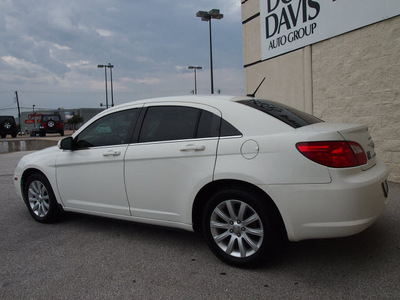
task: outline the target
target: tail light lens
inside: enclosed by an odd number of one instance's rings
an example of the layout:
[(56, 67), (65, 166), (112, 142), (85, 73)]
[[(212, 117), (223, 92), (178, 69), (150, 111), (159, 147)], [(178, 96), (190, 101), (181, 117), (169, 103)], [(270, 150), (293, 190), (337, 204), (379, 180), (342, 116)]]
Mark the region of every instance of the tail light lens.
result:
[(367, 158), (365, 153), (363, 149), (359, 144), (355, 142), (337, 141), (322, 141), (320, 142), (302, 142), (296, 144), (296, 148), (306, 157), (315, 162), (325, 166), (337, 168), (353, 167), (365, 164), (367, 162)]

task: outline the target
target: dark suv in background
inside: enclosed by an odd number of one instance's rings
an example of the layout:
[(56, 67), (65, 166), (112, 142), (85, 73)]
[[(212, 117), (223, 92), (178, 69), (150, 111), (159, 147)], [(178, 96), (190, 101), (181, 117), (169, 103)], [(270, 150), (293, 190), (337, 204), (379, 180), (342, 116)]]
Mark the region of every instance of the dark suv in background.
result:
[(13, 116), (0, 116), (0, 135), (2, 138), (6, 138), (7, 134), (9, 134), (14, 138), (16, 137), (18, 133), (18, 129), (14, 118)]
[(39, 129), (40, 133), (38, 134), (41, 136), (46, 136), (46, 133), (58, 133), (62, 136), (64, 136), (64, 125), (62, 120), (61, 119), (60, 115), (54, 114), (50, 115), (42, 115)]

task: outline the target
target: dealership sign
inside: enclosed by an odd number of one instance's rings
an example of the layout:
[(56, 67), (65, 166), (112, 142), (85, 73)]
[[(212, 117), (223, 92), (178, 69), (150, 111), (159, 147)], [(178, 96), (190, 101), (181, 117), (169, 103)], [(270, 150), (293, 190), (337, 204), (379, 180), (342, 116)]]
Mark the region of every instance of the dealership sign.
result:
[(260, 0), (261, 39), (262, 53), (262, 59), (265, 60), (312, 44), (356, 29), (389, 18), (400, 15), (400, 0)]

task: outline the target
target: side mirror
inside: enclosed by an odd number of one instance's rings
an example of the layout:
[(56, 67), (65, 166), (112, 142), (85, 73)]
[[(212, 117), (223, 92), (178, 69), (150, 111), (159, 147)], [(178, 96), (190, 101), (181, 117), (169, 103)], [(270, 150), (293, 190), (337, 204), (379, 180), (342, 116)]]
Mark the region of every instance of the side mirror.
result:
[(68, 137), (63, 139), (58, 142), (58, 147), (63, 150), (73, 150), (74, 146), (74, 141), (72, 137)]

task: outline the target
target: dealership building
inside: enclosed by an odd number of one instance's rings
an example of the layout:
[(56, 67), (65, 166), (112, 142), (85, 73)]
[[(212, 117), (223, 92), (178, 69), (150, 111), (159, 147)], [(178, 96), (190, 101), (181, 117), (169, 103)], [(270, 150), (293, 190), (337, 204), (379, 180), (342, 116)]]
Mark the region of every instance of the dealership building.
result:
[(245, 90), (247, 94), (253, 93), (265, 77), (265, 80), (256, 93), (256, 97), (265, 98), (287, 104), (312, 114), (328, 122), (355, 123), (367, 124), (374, 141), (377, 155), (385, 161), (390, 170), (389, 180), (400, 183), (400, 0), (241, 0), (242, 6), (243, 50), (244, 60)]

